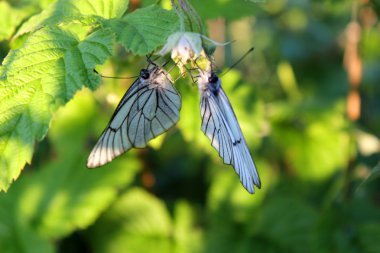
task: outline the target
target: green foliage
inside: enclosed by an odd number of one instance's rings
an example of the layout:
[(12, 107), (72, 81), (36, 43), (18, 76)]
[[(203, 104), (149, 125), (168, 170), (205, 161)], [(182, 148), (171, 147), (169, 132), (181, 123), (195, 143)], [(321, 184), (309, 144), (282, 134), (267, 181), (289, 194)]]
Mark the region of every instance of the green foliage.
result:
[[(108, 30), (100, 30), (93, 33), (81, 41), (70, 33), (56, 27), (42, 28), (29, 37), (22, 48), (10, 52), (5, 60), (0, 87), (1, 94), (0, 99), (1, 112), (0, 125), (0, 150), (1, 154), (0, 163), (0, 186), (1, 190), (6, 190), (11, 182), (18, 176), (25, 163), (30, 163), (32, 158), (33, 146), (35, 139), (41, 140), (46, 135), (51, 116), (52, 107), (67, 101), (85, 84), (92, 89), (96, 88), (100, 80), (93, 70), (97, 64), (102, 64), (111, 53), (112, 33)], [(18, 156), (14, 158), (14, 150), (18, 150)]]
[[(307, 178), (325, 178), (330, 176), (340, 169), (345, 167), (350, 154), (349, 135), (346, 129), (349, 127), (343, 117), (344, 109), (341, 105), (332, 106), (329, 112), (321, 111), (317, 109), (315, 104), (309, 102), (289, 107), (283, 104), (275, 106), (273, 110), (282, 110), (274, 113), (273, 117), (273, 136), (277, 146), (283, 150), (280, 152), (286, 156), (284, 158), (289, 165), (296, 170), (298, 175)], [(305, 165), (309, 166), (305, 171)], [(337, 150), (337, 146), (342, 147)], [(325, 169), (320, 170), (321, 166)], [(313, 161), (319, 161), (317, 164)], [(323, 145), (323, 149), (319, 148)]]
[(175, 84), (183, 99), (179, 123), (145, 149), (133, 149), (102, 168), (89, 170), (85, 166), (87, 157), (119, 101), (133, 80), (101, 79), (93, 70), (108, 76), (135, 76), (146, 63), (145, 57), (130, 56), (148, 54), (161, 47), (168, 35), (179, 27), (177, 15), (169, 9), (171, 1), (144, 0), (139, 8), (134, 1), (98, 0), (58, 1), (14, 0), (0, 2), (0, 13), (9, 13), (10, 18), (0, 17), (0, 57), (4, 58), (0, 71), (0, 188), (6, 190), (28, 162), (22, 175), (7, 192), (0, 192), (0, 253), (109, 252), (239, 252), (301, 252), (322, 253), (333, 252), (372, 253), (379, 252), (380, 204), (379, 95), (379, 43), (378, 23), (372, 23), (362, 15), (357, 15), (362, 28), (359, 53), (364, 67), (360, 86), (361, 118), (355, 123), (346, 117), (347, 97), (350, 88), (342, 62), (345, 42), (342, 35), (351, 19), (352, 1), (265, 1), (193, 0), (194, 6), (204, 20), (222, 17), (228, 22), (218, 32), (225, 32), (226, 41), (237, 40), (224, 48), (225, 62), (216, 67), (230, 66), (254, 44), (255, 51), (222, 77), (222, 86), (230, 100), (245, 136), (261, 177), (262, 188), (253, 195), (246, 193), (232, 168), (224, 164), (200, 129), (199, 97), (197, 88), (190, 78), (179, 79)]
[[(129, 252), (194, 252), (199, 241), (198, 233), (193, 230), (192, 224), (193, 220), (191, 207), (184, 202), (178, 202), (175, 208), (174, 219), (171, 218), (168, 210), (163, 202), (140, 188), (133, 188), (120, 197), (119, 201), (114, 205), (90, 228), (87, 237), (94, 238), (92, 246), (95, 252), (118, 252), (121, 248)], [(121, 220), (123, 224), (120, 225)]]
[(0, 41), (10, 39), (15, 32), (18, 26), (23, 23), (24, 20), (28, 18), (33, 14), (39, 11), (47, 5), (47, 4), (53, 0), (45, 0), (41, 1), (35, 0), (29, 0), (25, 1), (0, 1), (0, 13), (5, 14), (0, 16)]
[(90, 92), (86, 91), (72, 101), (63, 109), (57, 113), (53, 122), (49, 139), (58, 160), (43, 164), (39, 170), (28, 177), (21, 178), (9, 192), (0, 196), (0, 205), (3, 213), (0, 217), (0, 245), (9, 252), (54, 252), (51, 241), (68, 235), (78, 229), (84, 229), (95, 221), (100, 213), (104, 211), (117, 196), (118, 189), (131, 182), (139, 166), (133, 156), (128, 156), (128, 167), (124, 166), (120, 160), (115, 163), (111, 174), (107, 168), (93, 171), (84, 169), (87, 152), (84, 148), (85, 137), (88, 130), (87, 126), (93, 122), (95, 117), (97, 108)]
[[(43, 139), (47, 132), (52, 112), (60, 105), (71, 99), (74, 94), (84, 86), (95, 89), (100, 82), (99, 76), (93, 71), (97, 65), (101, 65), (112, 53), (113, 37), (116, 36), (117, 40), (127, 48), (137, 54), (147, 54), (165, 42), (166, 37), (177, 27), (176, 16), (156, 6), (147, 7), (121, 18), (128, 6), (128, 1), (117, 0), (111, 1), (100, 0), (96, 1), (80, 0), (82, 1), (58, 1), (52, 4), (41, 13), (28, 20), (19, 30), (15, 37), (27, 33), (31, 33), (20, 48), (11, 51), (5, 59), (1, 70), (0, 89), (1, 106), (0, 129), (0, 190), (7, 190), (12, 181), (18, 177), (25, 163), (31, 163), (34, 141)], [(17, 157), (14, 157), (14, 150), (18, 150)]]

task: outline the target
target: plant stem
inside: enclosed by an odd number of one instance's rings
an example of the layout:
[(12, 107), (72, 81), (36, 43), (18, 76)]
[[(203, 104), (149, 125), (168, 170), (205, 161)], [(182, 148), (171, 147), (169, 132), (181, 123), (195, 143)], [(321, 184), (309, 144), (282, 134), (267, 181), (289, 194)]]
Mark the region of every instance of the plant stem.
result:
[(174, 8), (180, 20), (180, 31), (184, 32), (185, 30), (184, 18), (178, 7), (175, 3), (174, 0), (171, 0), (172, 7)]
[[(178, 0), (184, 4), (186, 9), (190, 15), (190, 16), (194, 18), (196, 22), (199, 27), (199, 33), (202, 34), (203, 34), (203, 27), (201, 19), (198, 14), (190, 3), (186, 0)], [(190, 21), (191, 23), (191, 20)]]

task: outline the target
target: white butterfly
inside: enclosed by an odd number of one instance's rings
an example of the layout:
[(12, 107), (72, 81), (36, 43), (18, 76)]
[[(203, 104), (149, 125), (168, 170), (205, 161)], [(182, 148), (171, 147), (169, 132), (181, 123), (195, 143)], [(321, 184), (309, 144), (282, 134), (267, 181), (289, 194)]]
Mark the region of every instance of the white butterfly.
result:
[(200, 103), (202, 122), (202, 130), (211, 141), (212, 146), (218, 151), (219, 155), (223, 160), (225, 164), (231, 164), (234, 168), (236, 172), (240, 177), (241, 182), (248, 192), (255, 193), (254, 184), (260, 189), (261, 185), (259, 176), (251, 156), (232, 107), (221, 86), (221, 81), (217, 75), (213, 72), (205, 72), (200, 70), (200, 76), (198, 79), (198, 87), (201, 94), (201, 103)]
[(133, 147), (138, 148), (144, 148), (150, 140), (166, 131), (178, 121), (181, 104), (180, 95), (172, 85), (171, 76), (162, 68), (154, 65), (151, 69), (142, 69), (139, 77), (128, 90), (117, 107), (107, 127), (103, 132), (88, 158), (87, 167), (92, 168), (98, 167), (107, 163)]

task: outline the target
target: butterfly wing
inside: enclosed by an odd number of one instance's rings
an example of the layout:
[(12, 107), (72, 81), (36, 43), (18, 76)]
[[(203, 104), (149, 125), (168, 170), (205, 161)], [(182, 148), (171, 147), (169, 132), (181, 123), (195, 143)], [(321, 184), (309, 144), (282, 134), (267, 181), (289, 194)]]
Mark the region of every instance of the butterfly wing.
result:
[(238, 123), (234, 112), (226, 95), (221, 87), (220, 87), (216, 93), (213, 92), (209, 89), (202, 91), (201, 100), (201, 104), (202, 130), (211, 141), (212, 146), (216, 149), (225, 164), (231, 164), (240, 178), (241, 182), (248, 192), (254, 193), (254, 185), (260, 188), (261, 186), (259, 176)]
[(139, 148), (145, 147), (148, 141), (166, 131), (178, 121), (179, 117), (179, 111), (181, 106), (180, 97), (178, 93), (169, 81), (165, 82), (154, 84), (141, 91), (138, 96), (138, 100), (134, 103), (130, 109), (129, 115), (127, 120), (128, 130), (128, 136), (134, 147)]
[(169, 74), (162, 69), (153, 69), (150, 74), (150, 78), (146, 81), (140, 77), (131, 86), (122, 99), (112, 117), (107, 127), (102, 134), (90, 155), (87, 162), (87, 167), (92, 168), (101, 166), (111, 161), (116, 157), (127, 151), (133, 147), (140, 148), (145, 147), (150, 140), (166, 131), (178, 121), (179, 117), (179, 111), (181, 107), (180, 95), (172, 85), (172, 83), (168, 77)]

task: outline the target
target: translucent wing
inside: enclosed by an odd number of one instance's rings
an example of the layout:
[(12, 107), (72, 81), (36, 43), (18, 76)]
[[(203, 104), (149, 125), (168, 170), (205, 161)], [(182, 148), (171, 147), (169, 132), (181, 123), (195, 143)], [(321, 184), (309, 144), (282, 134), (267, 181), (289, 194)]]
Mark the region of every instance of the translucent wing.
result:
[(116, 157), (127, 151), (133, 147), (140, 148), (145, 147), (150, 140), (166, 131), (178, 121), (179, 117), (179, 112), (181, 105), (180, 96), (173, 86), (166, 71), (155, 66), (145, 77), (141, 76), (136, 80), (123, 97), (112, 117), (107, 127), (102, 134), (90, 155), (87, 162), (87, 167), (92, 168), (101, 166), (111, 161)]
[(219, 155), (223, 160), (225, 164), (231, 164), (234, 168), (236, 172), (240, 177), (241, 182), (248, 192), (254, 193), (254, 184), (259, 188), (261, 187), (259, 176), (238, 123), (234, 112), (229, 101), (220, 85), (220, 81), (218, 78), (216, 83), (210, 83), (207, 78), (201, 76), (198, 82), (201, 93), (201, 105), (200, 103), (202, 122), (202, 130), (211, 141), (212, 146), (218, 151)]

